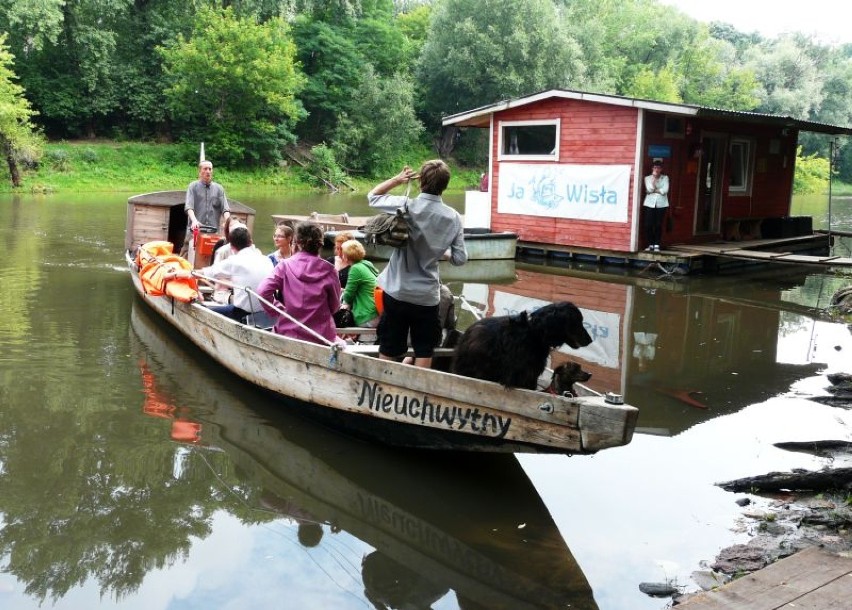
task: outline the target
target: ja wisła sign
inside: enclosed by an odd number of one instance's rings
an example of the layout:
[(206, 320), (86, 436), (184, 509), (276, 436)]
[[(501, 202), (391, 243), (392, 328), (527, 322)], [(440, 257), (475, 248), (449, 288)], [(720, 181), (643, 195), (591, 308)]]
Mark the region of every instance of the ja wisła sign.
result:
[(498, 212), (503, 213), (568, 218), (608, 222), (626, 222), (628, 217), (630, 165), (595, 165), (508, 163), (500, 163), (498, 202)]

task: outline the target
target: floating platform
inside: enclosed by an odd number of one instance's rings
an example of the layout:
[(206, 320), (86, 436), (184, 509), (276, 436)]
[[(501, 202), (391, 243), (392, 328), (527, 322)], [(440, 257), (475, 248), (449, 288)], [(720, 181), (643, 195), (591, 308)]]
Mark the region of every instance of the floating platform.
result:
[(829, 255), (831, 240), (829, 234), (815, 233), (810, 235), (784, 238), (725, 241), (716, 241), (703, 244), (682, 244), (666, 246), (659, 252), (625, 252), (521, 241), (517, 245), (519, 259), (528, 262), (534, 262), (538, 258), (595, 263), (601, 265), (643, 268), (655, 267), (667, 273), (714, 273), (754, 265), (774, 263), (783, 263), (846, 267), (852, 266), (852, 258)]
[(686, 610), (766, 610), (784, 608), (806, 608), (810, 610), (849, 609), (852, 598), (852, 558), (844, 557), (814, 547), (804, 550), (770, 565), (758, 571), (733, 581), (715, 590), (697, 594), (678, 606)]

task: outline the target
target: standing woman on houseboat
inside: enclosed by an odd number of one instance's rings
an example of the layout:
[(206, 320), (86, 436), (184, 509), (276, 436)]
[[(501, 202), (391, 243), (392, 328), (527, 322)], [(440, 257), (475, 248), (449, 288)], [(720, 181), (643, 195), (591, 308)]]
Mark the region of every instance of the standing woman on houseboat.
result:
[(660, 252), (660, 245), (663, 222), (669, 206), (667, 195), (669, 191), (669, 177), (662, 173), (663, 165), (662, 159), (654, 158), (652, 165), (652, 173), (644, 178), (646, 194), (643, 205), (644, 209), (644, 223), (648, 245), (645, 251), (654, 252)]

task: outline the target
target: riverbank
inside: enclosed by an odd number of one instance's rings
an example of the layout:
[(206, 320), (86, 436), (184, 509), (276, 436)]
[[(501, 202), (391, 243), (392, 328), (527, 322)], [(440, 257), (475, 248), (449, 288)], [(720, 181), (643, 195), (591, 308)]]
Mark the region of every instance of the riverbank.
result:
[[(16, 190), (31, 193), (76, 192), (145, 192), (182, 188), (197, 176), (197, 151), (190, 151), (185, 145), (102, 141), (76, 141), (49, 143), (38, 167), (22, 170), (23, 186)], [(283, 163), (279, 166), (259, 169), (230, 169), (223, 166), (215, 166), (215, 180), (225, 185), (227, 189), (274, 189), (278, 191), (305, 191), (314, 190), (302, 169), (294, 164)], [(479, 179), (476, 171), (452, 166), (453, 176), (449, 191), (461, 191), (478, 185)], [(359, 191), (368, 191), (380, 179), (349, 177), (346, 181)], [(8, 181), (0, 184), (0, 192), (16, 192)], [(411, 165), (419, 164), (424, 159), (411, 159)]]

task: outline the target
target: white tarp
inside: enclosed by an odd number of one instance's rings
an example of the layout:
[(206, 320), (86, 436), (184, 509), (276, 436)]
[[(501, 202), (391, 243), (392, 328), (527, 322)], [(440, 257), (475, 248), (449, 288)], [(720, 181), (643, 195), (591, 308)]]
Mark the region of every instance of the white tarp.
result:
[(499, 171), (498, 212), (503, 213), (578, 219), (608, 222), (626, 222), (628, 218), (630, 165), (589, 165), (542, 163), (515, 163), (501, 162)]

